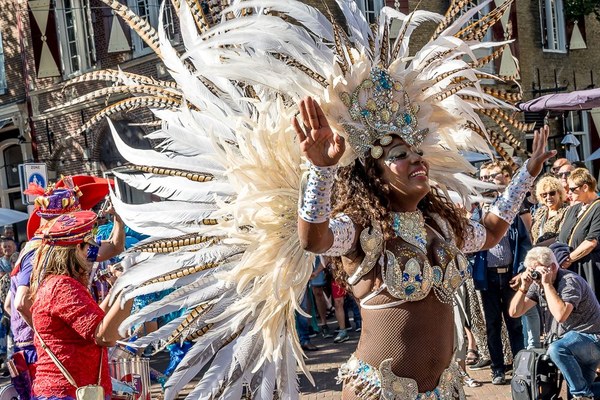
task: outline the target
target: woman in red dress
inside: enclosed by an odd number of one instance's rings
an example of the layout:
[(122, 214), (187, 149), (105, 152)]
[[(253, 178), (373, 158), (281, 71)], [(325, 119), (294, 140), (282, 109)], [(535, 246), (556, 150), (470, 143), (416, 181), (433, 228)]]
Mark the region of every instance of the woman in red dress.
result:
[(115, 346), (115, 341), (119, 339), (118, 326), (130, 313), (131, 301), (126, 302), (125, 307), (121, 308), (119, 299), (110, 309), (107, 301), (100, 305), (96, 304), (87, 289), (91, 265), (86, 259), (91, 241), (91, 231), (97, 218), (94, 212), (82, 211), (61, 216), (42, 227), (44, 242), (39, 252), (31, 283), (33, 301), (32, 312), (33, 325), (39, 335), (35, 337), (34, 342), (39, 357), (37, 364), (36, 377), (33, 383), (34, 399), (63, 399), (68, 400), (76, 398), (76, 388), (61, 371), (43, 347), (39, 337), (64, 366), (78, 387), (100, 383), (104, 390), (105, 397), (110, 399), (111, 387), (106, 347)]

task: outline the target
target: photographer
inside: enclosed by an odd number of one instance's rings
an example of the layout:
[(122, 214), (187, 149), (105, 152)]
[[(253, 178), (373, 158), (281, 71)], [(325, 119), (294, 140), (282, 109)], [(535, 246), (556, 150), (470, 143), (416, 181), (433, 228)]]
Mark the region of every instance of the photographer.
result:
[[(554, 363), (559, 367), (567, 382), (569, 391), (575, 400), (591, 400), (600, 395), (600, 383), (593, 384), (596, 374), (595, 370), (600, 363), (600, 305), (587, 282), (577, 274), (559, 267), (560, 262), (550, 248), (536, 247), (529, 251), (524, 262), (527, 270), (520, 276), (520, 285), (510, 305), (509, 312), (512, 317), (519, 317), (540, 302), (547, 303), (547, 315), (553, 317), (552, 330), (560, 338), (549, 345), (548, 354)], [(564, 258), (559, 245), (555, 250), (561, 259)]]

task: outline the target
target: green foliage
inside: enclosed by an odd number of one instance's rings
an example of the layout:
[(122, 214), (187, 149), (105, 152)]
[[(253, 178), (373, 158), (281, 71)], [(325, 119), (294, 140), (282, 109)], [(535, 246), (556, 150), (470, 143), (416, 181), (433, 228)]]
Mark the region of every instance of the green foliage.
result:
[(564, 0), (564, 8), (565, 14), (568, 19), (574, 19), (594, 13), (596, 18), (600, 20), (600, 0)]

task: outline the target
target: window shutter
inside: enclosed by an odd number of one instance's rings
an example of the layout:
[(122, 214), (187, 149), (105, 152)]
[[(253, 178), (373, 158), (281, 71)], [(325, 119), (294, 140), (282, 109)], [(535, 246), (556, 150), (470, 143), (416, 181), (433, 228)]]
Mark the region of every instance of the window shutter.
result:
[(42, 78), (56, 76), (60, 76), (60, 48), (58, 40), (57, 27), (55, 16), (54, 4), (49, 0), (28, 0), (28, 7), (31, 30), (32, 44), (36, 69), (38, 78)]
[[(513, 4), (504, 14), (499, 24), (495, 24), (492, 28), (492, 37), (494, 41), (503, 41), (507, 39), (517, 39), (517, 17), (516, 6)], [(513, 43), (506, 45), (502, 55), (495, 62), (495, 71), (501, 76), (516, 78), (518, 79), (518, 68), (514, 61), (514, 57), (518, 57), (518, 50), (513, 41)], [(497, 7), (505, 1), (501, 0), (495, 0)]]
[(548, 39), (547, 23), (546, 16), (546, 5), (545, 0), (540, 0), (539, 5), (540, 28), (541, 30), (541, 44), (543, 49), (548, 49), (549, 46)]
[(130, 29), (129, 29), (128, 25), (107, 6), (102, 8), (103, 19), (105, 22), (105, 32), (107, 32), (109, 36), (107, 53), (112, 53), (123, 52), (132, 50)]

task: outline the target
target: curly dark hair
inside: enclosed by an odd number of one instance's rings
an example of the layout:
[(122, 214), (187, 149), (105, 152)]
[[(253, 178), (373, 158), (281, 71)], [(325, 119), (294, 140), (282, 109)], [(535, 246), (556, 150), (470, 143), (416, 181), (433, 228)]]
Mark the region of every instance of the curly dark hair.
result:
[[(342, 212), (349, 216), (356, 225), (361, 229), (371, 226), (372, 221), (379, 221), (385, 241), (392, 239), (395, 235), (392, 226), (392, 222), (390, 202), (387, 195), (390, 191), (389, 186), (380, 179), (382, 172), (375, 159), (367, 157), (364, 165), (357, 159), (353, 164), (339, 169), (334, 185), (332, 194), (333, 204), (333, 215)], [(430, 219), (432, 214), (437, 214), (447, 221), (453, 221), (450, 225), (454, 232), (458, 247), (462, 246), (468, 225), (465, 212), (454, 205), (439, 189), (432, 187), (431, 191), (421, 200), (418, 206), (426, 219)], [(342, 267), (341, 257), (331, 257), (335, 266), (333, 274), (337, 282), (346, 286), (347, 275)]]

